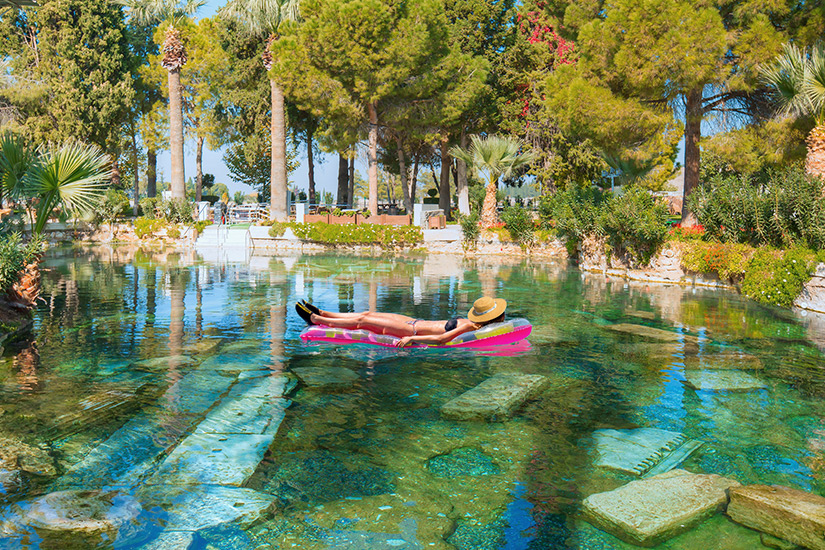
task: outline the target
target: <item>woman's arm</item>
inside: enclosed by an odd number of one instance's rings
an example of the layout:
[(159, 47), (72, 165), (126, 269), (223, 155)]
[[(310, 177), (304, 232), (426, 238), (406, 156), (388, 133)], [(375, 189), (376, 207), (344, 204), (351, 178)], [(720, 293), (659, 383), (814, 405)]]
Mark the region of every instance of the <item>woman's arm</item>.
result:
[(477, 329), (476, 325), (469, 323), (463, 326), (460, 326), (452, 330), (439, 335), (432, 335), (410, 336), (401, 338), (396, 345), (398, 347), (405, 347), (411, 343), (430, 343), (440, 345), (446, 344), (460, 335)]

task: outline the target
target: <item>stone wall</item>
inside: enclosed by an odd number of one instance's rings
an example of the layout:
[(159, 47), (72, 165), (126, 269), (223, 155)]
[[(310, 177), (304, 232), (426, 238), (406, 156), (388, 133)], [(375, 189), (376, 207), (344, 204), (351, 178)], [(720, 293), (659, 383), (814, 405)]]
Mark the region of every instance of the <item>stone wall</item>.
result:
[(802, 309), (820, 312), (825, 312), (825, 264), (820, 263), (817, 268), (811, 280), (806, 283), (801, 293), (794, 302), (794, 306)]

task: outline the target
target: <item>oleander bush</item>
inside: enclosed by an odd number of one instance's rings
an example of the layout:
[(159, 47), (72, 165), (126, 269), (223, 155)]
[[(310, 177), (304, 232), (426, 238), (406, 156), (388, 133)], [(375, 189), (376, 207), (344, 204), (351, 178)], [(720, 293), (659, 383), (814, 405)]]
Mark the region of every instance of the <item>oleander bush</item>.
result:
[(614, 252), (627, 254), (636, 262), (646, 266), (652, 257), (660, 251), (667, 238), (668, 232), (668, 208), (662, 200), (654, 196), (647, 190), (640, 187), (630, 186), (620, 195), (611, 195), (601, 206), (598, 211), (597, 224)]
[(501, 218), (512, 240), (517, 243), (523, 248), (528, 248), (533, 245), (535, 238), (535, 226), (532, 217), (528, 211), (521, 207), (512, 206), (504, 209), (501, 215)]
[(741, 281), (745, 276), (750, 261), (754, 254), (755, 249), (747, 244), (733, 243), (705, 242), (694, 239), (685, 243), (682, 247), (681, 265), (687, 270), (699, 273), (716, 273), (720, 279), (735, 282)]
[(786, 250), (778, 250), (764, 247), (757, 250), (747, 267), (744, 279), (741, 286), (743, 294), (759, 302), (784, 306), (791, 306), (805, 284), (811, 277), (819, 260), (816, 253), (809, 249), (802, 247), (796, 247)]
[(690, 207), (705, 230), (707, 238), (727, 242), (747, 243), (756, 246), (767, 245), (779, 248), (801, 246), (816, 250), (825, 249), (825, 199), (823, 195), (823, 180), (807, 175), (801, 167), (791, 167), (781, 171), (770, 171), (762, 175), (753, 176), (722, 174), (715, 176), (694, 191), (689, 200)]
[(161, 219), (173, 223), (181, 223), (190, 224), (193, 220), (195, 212), (195, 205), (191, 202), (185, 199), (178, 199), (164, 200), (158, 197), (140, 199), (139, 204), (144, 218), (151, 219)]
[(291, 228), (297, 238), (325, 244), (352, 244), (371, 245), (376, 244), (386, 248), (411, 246), (423, 242), (423, 233), (420, 227), (412, 226), (398, 226), (371, 224), (349, 224), (343, 225), (320, 223), (274, 222), (268, 233), (275, 238), (283, 235), (287, 228)]
[(134, 220), (135, 235), (141, 239), (151, 236), (162, 228), (165, 224), (164, 220), (160, 219), (144, 217), (139, 217)]

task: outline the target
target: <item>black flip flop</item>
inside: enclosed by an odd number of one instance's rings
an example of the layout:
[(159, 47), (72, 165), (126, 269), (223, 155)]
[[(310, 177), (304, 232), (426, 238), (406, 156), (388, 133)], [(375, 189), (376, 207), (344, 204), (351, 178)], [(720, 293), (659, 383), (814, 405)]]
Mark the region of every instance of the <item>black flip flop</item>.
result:
[(301, 300), (302, 305), (312, 313), (316, 315), (321, 315), (321, 311), (315, 306), (305, 300)]
[(312, 312), (305, 307), (300, 303), (295, 303), (295, 309), (298, 314), (307, 324), (311, 325), (315, 324), (311, 320), (311, 316)]

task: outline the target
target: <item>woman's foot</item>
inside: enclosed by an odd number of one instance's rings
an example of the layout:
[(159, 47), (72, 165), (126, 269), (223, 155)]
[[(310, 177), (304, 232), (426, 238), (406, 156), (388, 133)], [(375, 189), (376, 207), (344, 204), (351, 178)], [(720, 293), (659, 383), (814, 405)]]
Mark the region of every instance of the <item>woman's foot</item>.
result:
[(307, 324), (311, 325), (316, 324), (311, 321), (312, 312), (301, 303), (299, 302), (295, 304), (295, 309), (298, 314)]
[(319, 315), (320, 317), (321, 313), (321, 310), (315, 306), (305, 300), (301, 300), (301, 302), (305, 308), (309, 310), (312, 314)]

